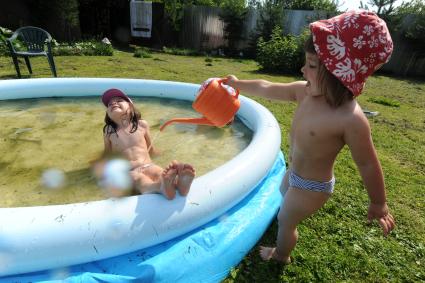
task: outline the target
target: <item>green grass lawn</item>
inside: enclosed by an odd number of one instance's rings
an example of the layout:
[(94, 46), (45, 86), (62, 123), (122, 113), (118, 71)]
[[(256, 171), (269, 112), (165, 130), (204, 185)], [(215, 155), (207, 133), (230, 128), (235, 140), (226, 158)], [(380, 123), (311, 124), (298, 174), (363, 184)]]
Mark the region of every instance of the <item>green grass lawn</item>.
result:
[[(342, 281), (357, 282), (417, 282), (425, 280), (425, 96), (425, 80), (419, 80), (376, 75), (369, 79), (364, 92), (358, 99), (362, 107), (381, 114), (370, 119), (374, 141), (385, 174), (388, 203), (398, 226), (386, 239), (377, 224), (367, 225), (366, 218), (368, 198), (356, 168), (347, 149), (343, 149), (335, 164), (335, 173), (337, 180), (335, 193), (325, 206), (314, 216), (304, 221), (299, 227), (299, 242), (293, 253), (294, 263), (285, 267), (275, 263), (261, 262), (256, 245), (224, 282), (338, 282)], [(205, 57), (176, 56), (154, 52), (151, 58), (135, 58), (132, 53), (117, 51), (113, 57), (55, 57), (59, 77), (116, 77), (153, 79), (200, 83), (210, 77), (219, 77), (231, 74), (248, 79), (259, 78), (280, 82), (289, 82), (302, 77), (264, 74), (258, 71), (258, 67), (254, 61), (217, 58), (205, 61)], [(288, 150), (288, 133), (295, 105), (255, 98), (274, 114), (280, 124), (282, 133), (282, 149), (285, 154)], [(51, 77), (46, 58), (34, 58), (33, 63), (33, 78)], [(17, 78), (11, 59), (7, 57), (0, 57), (0, 79)], [(277, 224), (275, 220), (257, 245), (274, 245), (277, 230)], [(28, 78), (25, 64), (21, 64), (21, 73)]]

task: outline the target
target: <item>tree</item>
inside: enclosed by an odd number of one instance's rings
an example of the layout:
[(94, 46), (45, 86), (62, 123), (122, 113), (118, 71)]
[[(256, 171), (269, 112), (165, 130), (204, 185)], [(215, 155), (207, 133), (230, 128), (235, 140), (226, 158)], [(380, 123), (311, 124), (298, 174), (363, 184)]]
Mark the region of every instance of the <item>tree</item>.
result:
[(413, 43), (417, 49), (423, 51), (425, 47), (425, 2), (421, 0), (414, 0), (408, 3), (404, 3), (397, 8), (395, 13), (399, 19), (399, 22), (402, 23), (402, 19), (406, 17), (410, 17), (414, 20), (403, 30), (404, 37)]
[(80, 33), (79, 12), (78, 8), (79, 4), (77, 0), (26, 0), (28, 6), (33, 15), (33, 22), (37, 25), (44, 28), (56, 38), (68, 41), (72, 41), (79, 37)]
[(195, 5), (204, 6), (219, 7), (226, 0), (157, 0), (156, 2), (164, 3), (165, 11), (168, 18), (174, 30), (179, 31), (181, 27), (181, 21), (183, 18), (184, 8), (190, 6)]
[(220, 18), (224, 21), (225, 25), (224, 29), (225, 37), (228, 41), (229, 52), (233, 53), (237, 51), (237, 46), (239, 42), (242, 38), (242, 34), (246, 17), (248, 10), (245, 0), (225, 0), (221, 5), (222, 11), (221, 9)]
[(340, 6), (339, 1), (340, 0), (287, 0), (283, 1), (283, 8), (285, 9), (302, 10), (322, 10), (332, 12), (337, 12), (338, 7)]
[(257, 27), (256, 29), (258, 34), (257, 39), (261, 36), (266, 42), (271, 38), (272, 32), (276, 27), (280, 27), (283, 31), (283, 9), (284, 5), (283, 1), (275, 0), (265, 0), (258, 6), (259, 17), (257, 23)]
[(367, 10), (369, 9), (367, 5), (368, 4), (370, 5), (373, 6), (377, 7), (377, 9), (376, 13), (381, 17), (391, 15), (395, 11), (395, 7), (394, 5), (397, 0), (368, 0), (368, 3), (364, 5), (362, 1), (361, 0), (361, 5), (360, 7)]

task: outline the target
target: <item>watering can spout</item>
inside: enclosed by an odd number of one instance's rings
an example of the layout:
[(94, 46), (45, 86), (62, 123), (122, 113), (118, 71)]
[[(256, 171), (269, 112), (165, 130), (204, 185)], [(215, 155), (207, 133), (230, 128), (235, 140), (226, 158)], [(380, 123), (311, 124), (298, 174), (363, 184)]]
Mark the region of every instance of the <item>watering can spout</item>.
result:
[(177, 123), (194, 124), (203, 125), (214, 126), (214, 124), (204, 117), (200, 117), (202, 118), (177, 118), (166, 121), (160, 128), (160, 131), (163, 131), (164, 128), (172, 123)]
[(175, 118), (164, 123), (160, 128), (160, 132), (168, 125), (175, 122), (182, 123), (204, 125), (222, 127), (233, 121), (234, 117), (240, 106), (240, 102), (238, 98), (239, 91), (223, 84), (223, 80), (212, 78), (203, 83), (200, 88), (197, 96), (192, 105), (193, 109), (199, 113), (204, 117), (198, 118)]

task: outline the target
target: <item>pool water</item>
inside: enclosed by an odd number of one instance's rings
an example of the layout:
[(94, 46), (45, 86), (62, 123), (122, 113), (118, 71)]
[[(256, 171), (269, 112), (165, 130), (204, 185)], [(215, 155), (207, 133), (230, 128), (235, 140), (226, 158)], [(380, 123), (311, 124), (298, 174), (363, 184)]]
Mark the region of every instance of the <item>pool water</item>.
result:
[[(104, 199), (108, 197), (97, 185), (97, 181), (92, 172), (90, 162), (98, 158), (103, 150), (103, 138), (102, 129), (104, 124), (105, 108), (98, 97), (74, 97), (72, 98), (60, 98), (13, 100), (2, 101), (0, 107), (0, 117), (2, 124), (0, 131), (0, 184), (0, 207), (36, 206), (82, 202)], [(161, 154), (153, 157), (153, 161), (164, 168), (173, 159), (192, 164), (195, 168), (198, 176), (202, 175), (228, 161), (248, 146), (252, 138), (252, 132), (237, 119), (232, 125), (222, 128), (184, 124), (172, 124), (159, 134), (159, 126), (167, 120), (176, 117), (196, 117), (200, 116), (192, 108), (190, 102), (178, 100), (140, 97), (134, 99), (134, 103), (150, 126), (154, 145)], [(41, 182), (43, 173), (50, 169), (59, 169), (64, 173), (65, 179), (64, 186), (59, 189), (47, 189)]]

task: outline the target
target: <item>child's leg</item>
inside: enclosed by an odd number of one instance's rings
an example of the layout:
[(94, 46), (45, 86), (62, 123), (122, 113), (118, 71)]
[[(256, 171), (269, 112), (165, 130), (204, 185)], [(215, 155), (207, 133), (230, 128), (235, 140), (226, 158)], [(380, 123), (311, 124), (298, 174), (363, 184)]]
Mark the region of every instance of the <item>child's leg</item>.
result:
[(308, 191), (290, 187), (287, 191), (282, 205), (278, 215), (278, 222), (279, 226), (277, 240), (277, 248), (267, 247), (261, 247), (260, 254), (264, 260), (268, 260), (272, 258), (286, 263), (290, 263), (290, 254), (296, 244), (298, 237), (296, 226), (303, 220), (316, 212), (326, 202), (330, 195), (326, 193)]
[[(269, 260), (272, 258), (276, 258), (277, 254), (275, 253), (276, 249), (276, 247), (270, 247), (260, 246), (260, 256), (261, 256), (263, 260)], [(280, 188), (280, 192), (283, 198), (286, 194), (289, 188), (289, 170), (287, 170), (281, 183)], [(290, 259), (289, 258), (281, 260), (285, 263), (290, 263)], [(280, 206), (279, 212), (283, 210), (283, 205), (284, 203), (283, 200)]]

